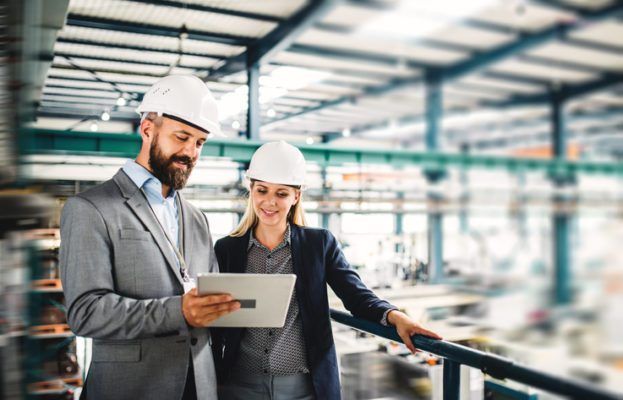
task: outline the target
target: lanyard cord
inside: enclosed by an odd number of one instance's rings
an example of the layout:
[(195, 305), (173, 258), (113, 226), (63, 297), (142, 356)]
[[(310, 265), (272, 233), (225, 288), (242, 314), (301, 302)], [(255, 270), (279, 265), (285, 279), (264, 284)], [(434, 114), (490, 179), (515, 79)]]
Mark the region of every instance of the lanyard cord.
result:
[[(167, 231), (163, 226), (156, 214), (153, 208), (148, 199), (146, 194), (142, 188), (140, 189), (147, 202), (148, 205), (166, 238), (169, 243), (173, 249), (177, 258), (179, 264), (181, 277), (184, 282), (190, 282), (190, 277), (188, 272), (188, 268), (185, 262), (184, 257), (181, 250), (174, 244)], [(178, 194), (178, 198), (176, 198), (176, 202), (178, 206), (177, 218), (178, 220), (178, 237), (179, 245), (182, 246), (183, 238), (183, 221), (181, 215), (182, 214), (181, 201)]]

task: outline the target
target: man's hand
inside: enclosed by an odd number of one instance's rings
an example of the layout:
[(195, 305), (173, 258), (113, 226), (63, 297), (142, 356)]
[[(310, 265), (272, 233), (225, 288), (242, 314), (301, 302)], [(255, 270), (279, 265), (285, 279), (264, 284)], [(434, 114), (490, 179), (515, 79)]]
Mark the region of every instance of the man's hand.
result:
[(417, 323), (412, 320), (404, 313), (393, 309), (388, 315), (388, 322), (396, 327), (397, 332), (403, 341), (403, 342), (412, 353), (416, 353), (416, 349), (410, 337), (417, 334), (428, 336), (435, 339), (443, 339), (439, 335), (422, 327)]
[(199, 296), (196, 288), (194, 288), (182, 296), (182, 309), (183, 315), (187, 323), (193, 327), (207, 327), (215, 320), (240, 308), (240, 303), (234, 300), (230, 295), (226, 294)]

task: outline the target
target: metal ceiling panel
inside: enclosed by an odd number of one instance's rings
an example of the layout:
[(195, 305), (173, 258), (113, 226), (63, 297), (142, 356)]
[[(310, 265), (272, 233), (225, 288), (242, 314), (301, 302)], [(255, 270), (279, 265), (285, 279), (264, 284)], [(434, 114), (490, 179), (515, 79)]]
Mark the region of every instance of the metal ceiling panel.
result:
[(389, 76), (404, 77), (415, 76), (417, 72), (406, 69), (400, 66), (390, 67), (367, 64), (359, 62), (353, 62), (333, 60), (330, 66), (327, 66), (327, 60), (321, 56), (301, 55), (285, 51), (279, 54), (274, 58), (273, 62), (278, 63), (309, 68), (327, 69), (332, 70), (353, 71), (367, 73), (373, 76)]
[(589, 9), (594, 9), (592, 10), (600, 9), (613, 3), (618, 0), (557, 0), (562, 3)]
[(242, 12), (263, 14), (278, 17), (285, 18), (289, 16), (306, 4), (308, 0), (264, 0), (260, 1), (254, 0), (238, 0), (234, 1), (224, 0), (173, 0), (180, 3), (187, 3), (213, 7), (225, 10), (233, 10)]
[(515, 34), (511, 32), (490, 31), (462, 25), (454, 25), (434, 33), (434, 38), (445, 41), (457, 44), (462, 45), (469, 49), (483, 50), (497, 47), (510, 42), (516, 38)]
[(585, 28), (572, 33), (571, 33), (570, 37), (574, 39), (580, 39), (602, 44), (614, 46), (623, 49), (623, 44), (621, 40), (623, 36), (623, 23), (619, 20), (609, 20), (601, 23), (589, 25)]
[[(105, 48), (83, 45), (60, 43), (56, 43), (55, 48), (55, 53), (60, 53), (69, 54), (78, 57), (98, 57), (107, 58), (112, 60), (125, 61), (145, 60), (151, 63), (156, 63), (171, 64), (177, 62), (178, 55), (173, 53), (167, 54), (152, 52), (145, 50), (140, 51), (134, 50), (119, 49), (112, 47)], [(213, 58), (206, 58), (212, 64), (217, 60)]]
[(495, 3), (473, 17), (474, 20), (482, 21), (496, 24), (524, 31), (535, 31), (543, 29), (560, 22), (572, 22), (577, 18), (573, 13), (567, 12), (551, 7), (525, 2), (504, 1)]
[(148, 4), (134, 3), (121, 0), (71, 0), (69, 7), (69, 12), (75, 14), (135, 23), (139, 24), (144, 23), (173, 28), (180, 28), (183, 22), (189, 30), (204, 31), (256, 38), (262, 37), (275, 28), (276, 24), (271, 22), (254, 20), (233, 16), (181, 8), (165, 7)]
[(592, 66), (606, 70), (617, 71), (623, 71), (623, 52), (618, 54), (596, 50), (584, 47), (579, 47), (569, 44), (556, 42), (549, 43), (539, 48), (529, 52), (530, 55), (535, 55), (545, 57), (552, 59), (576, 63), (579, 65), (585, 65)]
[(95, 90), (81, 90), (69, 88), (49, 87), (49, 86), (44, 89), (43, 93), (45, 94), (70, 96), (74, 95), (83, 96), (87, 96), (95, 98), (110, 98), (116, 100), (120, 95), (116, 92), (111, 91)]
[(515, 82), (501, 79), (497, 79), (480, 75), (470, 75), (455, 81), (459, 83), (471, 84), (494, 89), (506, 90), (509, 91), (524, 94), (531, 94), (540, 92), (544, 89), (539, 85)]
[(424, 46), (413, 43), (400, 42), (395, 40), (376, 38), (354, 33), (348, 35), (332, 32), (328, 32), (316, 29), (310, 29), (297, 40), (298, 44), (312, 45), (322, 48), (334, 49), (346, 51), (359, 51), (365, 53), (375, 54), (415, 60), (443, 65), (457, 62), (466, 58), (468, 53)]
[[(173, 51), (177, 52), (180, 46), (180, 38), (172, 37), (151, 35), (99, 29), (65, 25), (59, 34), (59, 37), (66, 39), (90, 41), (113, 45), (130, 45), (142, 47), (146, 49), (156, 49)], [(244, 47), (190, 39), (186, 39), (181, 42), (183, 51), (195, 53), (221, 55), (224, 57), (230, 57), (238, 54), (244, 50)]]
[(578, 82), (588, 81), (594, 78), (594, 74), (583, 72), (570, 70), (566, 68), (562, 68), (554, 66), (540, 65), (518, 60), (507, 60), (497, 64), (491, 68), (492, 71), (496, 71), (514, 74), (520, 76), (534, 77), (556, 82), (556, 81), (577, 83)]
[[(144, 64), (130, 64), (126, 62), (97, 60), (82, 59), (73, 61), (80, 69), (87, 70), (91, 69), (95, 70), (99, 69), (109, 71), (126, 71), (144, 74), (153, 74), (163, 76), (167, 73), (169, 69), (168, 66), (164, 66)], [(65, 58), (59, 57), (54, 57), (53, 65), (59, 65), (72, 66)], [(175, 68), (171, 73), (186, 74), (190, 74), (194, 72), (194, 69), (179, 68)]]

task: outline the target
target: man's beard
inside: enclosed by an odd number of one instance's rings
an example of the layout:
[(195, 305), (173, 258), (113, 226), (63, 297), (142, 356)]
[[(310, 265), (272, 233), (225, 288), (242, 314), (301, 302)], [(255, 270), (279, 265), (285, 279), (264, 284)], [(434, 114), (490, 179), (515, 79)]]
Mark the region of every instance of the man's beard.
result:
[[(159, 146), (157, 145), (158, 137), (156, 136), (150, 147), (150, 153), (149, 164), (155, 177), (161, 181), (161, 183), (170, 187), (174, 190), (180, 190), (185, 186), (194, 166), (193, 161), (189, 156), (179, 156), (173, 155), (168, 158), (163, 154)], [(186, 170), (178, 168), (173, 165), (174, 162), (180, 162), (186, 165)]]

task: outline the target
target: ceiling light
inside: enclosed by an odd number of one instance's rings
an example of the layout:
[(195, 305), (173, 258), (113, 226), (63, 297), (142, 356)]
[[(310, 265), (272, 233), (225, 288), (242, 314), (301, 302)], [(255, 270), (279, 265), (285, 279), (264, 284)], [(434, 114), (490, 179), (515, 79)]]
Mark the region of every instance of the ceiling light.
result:
[(239, 121), (237, 120), (236, 120), (232, 122), (231, 127), (236, 130), (238, 130), (240, 127), (241, 126)]
[(98, 130), (98, 126), (97, 122), (92, 122), (90, 126), (90, 131), (93, 132), (97, 132)]
[(276, 115), (276, 111), (273, 109), (271, 108), (267, 110), (267, 116), (270, 118), (274, 118)]
[(188, 39), (189, 35), (187, 26), (184, 24), (183, 24), (180, 29), (179, 34), (179, 38), (180, 40), (184, 40)]
[(101, 120), (104, 121), (109, 121), (110, 119), (110, 114), (106, 111), (104, 111), (101, 115)]
[(474, 0), (457, 2), (456, 0), (436, 0), (432, 2), (417, 2), (409, 0), (403, 0), (394, 8), (387, 12), (381, 14), (362, 26), (357, 32), (370, 36), (377, 36), (389, 38), (408, 39), (420, 38), (452, 25), (452, 22), (476, 15), (486, 7), (494, 4), (496, 0)]
[(127, 103), (127, 101), (123, 95), (122, 95), (117, 99), (116, 104), (116, 105), (121, 107), (126, 105)]
[(299, 89), (329, 77), (331, 74), (327, 72), (297, 67), (283, 66), (275, 69), (269, 75), (268, 79), (263, 79), (267, 86), (272, 86), (284, 88), (290, 91)]
[(245, 85), (237, 87), (233, 92), (229, 92), (223, 95), (217, 102), (218, 103), (219, 117), (220, 121), (222, 121), (237, 115), (248, 108), (248, 87)]
[(351, 135), (351, 130), (348, 128), (346, 128), (342, 130), (342, 136), (345, 137), (350, 137)]
[(306, 139), (306, 143), (309, 145), (313, 144), (314, 143), (314, 139), (311, 137), (307, 137)]

